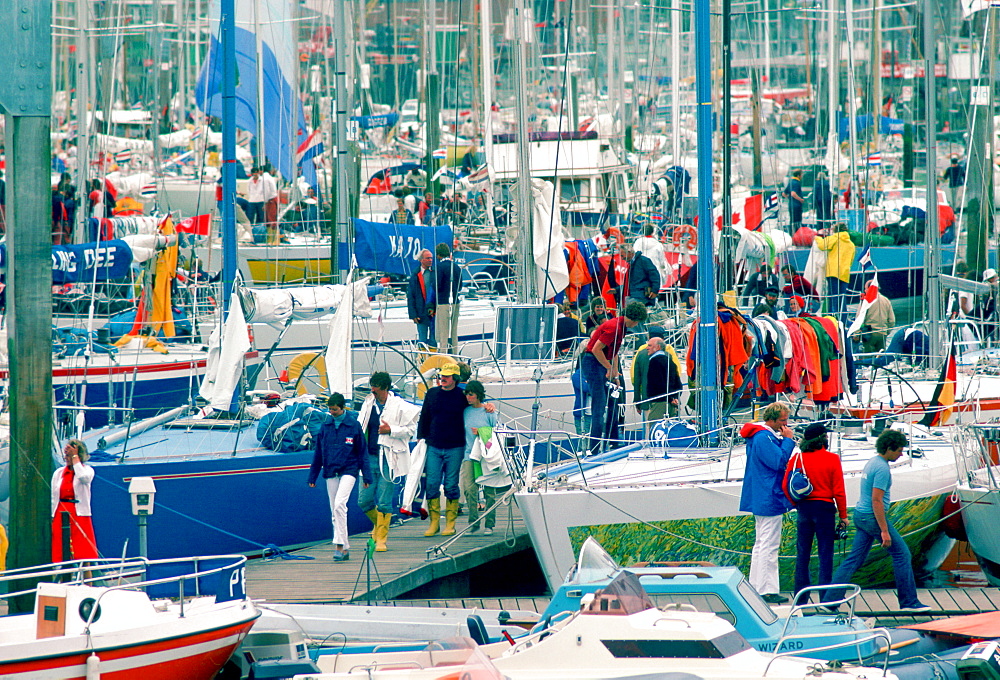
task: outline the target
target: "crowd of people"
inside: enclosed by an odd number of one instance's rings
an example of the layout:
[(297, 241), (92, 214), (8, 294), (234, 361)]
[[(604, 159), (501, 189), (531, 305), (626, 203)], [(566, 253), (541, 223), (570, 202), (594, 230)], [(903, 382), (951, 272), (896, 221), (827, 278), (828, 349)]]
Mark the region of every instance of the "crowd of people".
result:
[[(847, 583), (865, 560), (873, 543), (877, 542), (891, 555), (900, 607), (906, 611), (920, 612), (930, 609), (918, 599), (909, 549), (888, 518), (892, 481), (890, 463), (899, 459), (909, 442), (903, 432), (890, 429), (880, 433), (875, 446), (876, 454), (866, 465), (862, 474), (860, 495), (853, 512), (854, 536), (851, 551), (834, 573), (833, 568), (833, 550), (838, 528), (846, 528), (848, 516), (840, 458), (828, 450), (828, 431), (824, 423), (813, 423), (806, 427), (799, 443), (788, 423), (791, 408), (789, 404), (777, 400), (765, 407), (761, 414), (762, 422), (746, 423), (739, 432), (747, 443), (747, 458), (739, 509), (754, 516), (755, 534), (749, 577), (750, 583), (768, 603), (784, 603), (789, 599), (779, 593), (778, 564), (783, 515), (794, 507), (797, 511), (797, 541), (795, 579), (796, 593), (807, 587)], [(807, 493), (796, 500), (788, 481), (796, 470), (803, 471), (811, 485)], [(819, 595), (829, 610), (836, 611), (844, 596), (843, 590), (827, 589)], [(810, 558), (815, 540), (819, 563), (818, 579), (813, 584), (810, 572)], [(797, 445), (801, 453), (793, 456)]]

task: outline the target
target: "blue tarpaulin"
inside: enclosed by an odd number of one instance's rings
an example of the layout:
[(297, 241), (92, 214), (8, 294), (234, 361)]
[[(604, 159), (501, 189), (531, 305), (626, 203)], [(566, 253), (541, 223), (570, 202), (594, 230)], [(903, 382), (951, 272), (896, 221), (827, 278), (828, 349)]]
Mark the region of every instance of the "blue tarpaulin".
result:
[[(904, 129), (904, 120), (881, 116), (879, 134), (902, 134)], [(838, 134), (841, 140), (846, 140), (849, 136), (849, 121), (847, 117), (839, 117), (838, 122)], [(870, 113), (856, 117), (857, 131), (860, 132), (871, 126), (873, 121), (873, 117)]]
[(399, 118), (399, 114), (395, 112), (391, 112), (387, 114), (363, 116), (352, 116), (350, 120), (358, 122), (362, 129), (368, 129), (382, 127), (391, 127), (395, 125)]
[[(82, 281), (101, 281), (120, 278), (128, 274), (133, 258), (132, 250), (124, 240), (109, 240), (78, 245), (62, 246), (53, 246), (51, 255), (53, 283), (60, 284)], [(0, 268), (7, 268), (8, 264), (6, 248), (6, 244), (0, 244)]]
[(434, 250), (437, 244), (444, 243), (451, 246), (453, 238), (450, 226), (429, 227), (371, 222), (354, 218), (355, 238), (355, 256), (357, 266), (364, 269), (393, 274), (409, 275), (419, 267), (419, 253), (424, 249)]

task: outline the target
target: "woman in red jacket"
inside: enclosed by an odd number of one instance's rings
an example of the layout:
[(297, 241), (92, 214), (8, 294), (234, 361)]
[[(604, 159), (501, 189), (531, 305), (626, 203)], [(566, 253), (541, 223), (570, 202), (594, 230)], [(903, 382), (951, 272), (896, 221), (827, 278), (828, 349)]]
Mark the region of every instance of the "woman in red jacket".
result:
[(794, 468), (803, 468), (813, 487), (812, 493), (797, 503), (797, 552), (795, 574), (795, 592), (811, 585), (810, 562), (814, 535), (816, 539), (819, 559), (819, 571), (817, 585), (827, 585), (831, 583), (833, 571), (833, 556), (837, 514), (843, 527), (847, 526), (847, 507), (842, 468), (840, 458), (827, 450), (829, 431), (823, 423), (812, 423), (805, 429), (800, 446), (802, 455), (792, 455), (786, 469), (783, 485), (787, 495), (788, 476)]

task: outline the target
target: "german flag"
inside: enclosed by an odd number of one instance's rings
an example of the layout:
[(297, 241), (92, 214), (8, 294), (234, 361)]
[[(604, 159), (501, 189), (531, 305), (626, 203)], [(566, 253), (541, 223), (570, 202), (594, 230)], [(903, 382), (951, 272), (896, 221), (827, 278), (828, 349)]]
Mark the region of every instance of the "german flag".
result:
[(932, 427), (946, 424), (951, 414), (955, 399), (957, 380), (957, 360), (955, 343), (952, 342), (946, 359), (943, 365), (939, 381), (925, 415), (920, 424), (928, 427)]

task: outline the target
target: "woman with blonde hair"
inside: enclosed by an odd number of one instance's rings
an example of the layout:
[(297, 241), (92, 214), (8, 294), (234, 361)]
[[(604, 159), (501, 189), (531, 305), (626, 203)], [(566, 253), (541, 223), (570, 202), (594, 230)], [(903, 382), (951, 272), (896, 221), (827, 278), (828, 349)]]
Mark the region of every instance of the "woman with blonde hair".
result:
[[(52, 522), (52, 562), (59, 562), (77, 559), (95, 559), (99, 557), (91, 516), (91, 485), (95, 475), (94, 469), (85, 463), (89, 457), (87, 446), (79, 439), (70, 439), (63, 450), (65, 465), (56, 469), (51, 480)], [(69, 554), (63, 553), (68, 539)], [(64, 528), (68, 526), (68, 537)]]

